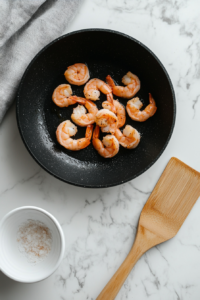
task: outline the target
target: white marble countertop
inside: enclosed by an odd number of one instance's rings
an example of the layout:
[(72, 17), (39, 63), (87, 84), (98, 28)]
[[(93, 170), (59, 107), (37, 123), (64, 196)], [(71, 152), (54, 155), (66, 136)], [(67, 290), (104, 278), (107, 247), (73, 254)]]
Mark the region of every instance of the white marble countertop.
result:
[[(3, 122), (0, 129), (0, 157), (1, 161), (0, 176), (0, 219), (11, 209), (25, 205), (33, 205), (41, 207), (52, 213), (60, 222), (64, 231), (66, 240), (66, 251), (64, 260), (58, 270), (48, 279), (35, 284), (25, 284), (14, 282), (0, 272), (0, 300), (85, 300), (94, 300), (120, 265), (128, 253), (134, 240), (137, 223), (141, 210), (171, 156), (176, 156), (200, 172), (200, 50), (200, 20), (199, 16), (200, 6), (199, 0), (143, 0), (139, 1), (129, 0), (85, 0), (71, 26), (67, 28), (66, 33), (75, 30), (94, 27), (112, 29), (123, 32), (139, 40), (150, 48), (163, 63), (171, 78), (175, 89), (177, 104), (177, 115), (175, 128), (171, 139), (165, 151), (155, 164), (146, 172), (138, 178), (120, 186), (106, 189), (83, 189), (66, 184), (52, 177), (37, 165), (25, 148), (18, 132), (15, 115), (15, 106), (10, 110)], [(171, 299), (184, 300), (188, 299), (199, 300), (200, 294), (200, 199), (175, 238), (150, 250), (139, 260), (121, 290), (116, 299), (136, 299), (167, 300)]]

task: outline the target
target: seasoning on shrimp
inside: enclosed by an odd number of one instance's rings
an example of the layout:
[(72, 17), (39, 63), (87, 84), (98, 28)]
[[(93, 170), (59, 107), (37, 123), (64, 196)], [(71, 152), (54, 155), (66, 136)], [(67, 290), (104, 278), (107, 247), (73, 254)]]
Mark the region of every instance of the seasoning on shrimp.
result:
[(58, 106), (61, 107), (67, 107), (76, 103), (75, 101), (71, 99), (72, 91), (71, 86), (68, 84), (60, 84), (54, 91), (52, 97), (53, 102)]
[(100, 129), (100, 128), (97, 124), (93, 133), (93, 137), (92, 142), (94, 147), (102, 157), (106, 158), (110, 158), (115, 156), (119, 151), (119, 143), (115, 136), (113, 135), (107, 135), (104, 137), (103, 138), (103, 142), (99, 139)]
[(101, 127), (102, 132), (109, 132), (114, 133), (118, 126), (118, 121), (117, 117), (114, 113), (107, 109), (102, 109), (101, 111), (100, 109), (96, 115), (96, 124), (100, 127)]
[(90, 143), (91, 137), (92, 137), (93, 125), (88, 125), (86, 129), (85, 138), (83, 138), (76, 140), (72, 139), (71, 136), (74, 136), (77, 132), (77, 128), (70, 120), (66, 120), (59, 125), (56, 131), (56, 137), (58, 142), (64, 147), (69, 150), (76, 151), (86, 148)]
[(77, 85), (79, 86), (84, 84), (89, 80), (90, 76), (88, 68), (85, 64), (81, 63), (76, 63), (76, 64), (69, 66), (65, 72), (64, 75), (67, 81), (71, 84)]
[(118, 129), (116, 130), (114, 135), (122, 146), (128, 149), (133, 149), (137, 147), (140, 141), (140, 135), (138, 131), (131, 126), (127, 124), (123, 131), (123, 133)]
[(113, 94), (119, 97), (125, 98), (129, 98), (128, 99), (134, 96), (140, 89), (140, 81), (138, 77), (130, 72), (127, 73), (127, 74), (123, 76), (122, 81), (122, 82), (125, 86), (126, 87), (121, 86), (117, 86), (109, 74), (106, 78), (106, 80), (111, 87), (112, 89)]
[(117, 114), (118, 122), (118, 128), (120, 128), (125, 125), (126, 119), (126, 112), (124, 106), (117, 100), (113, 100), (113, 104), (111, 102), (107, 101), (105, 101), (102, 103), (102, 107), (105, 109), (107, 109), (111, 111), (113, 111), (113, 106), (114, 103), (115, 110), (116, 116)]
[[(73, 122), (78, 125), (83, 127), (94, 123), (96, 118), (96, 113), (97, 115), (98, 110), (97, 106), (92, 101), (79, 97), (75, 96), (73, 97), (72, 97), (76, 102), (81, 104), (83, 105), (78, 105), (77, 107), (73, 109), (73, 113), (71, 116)], [(86, 108), (88, 111), (88, 113), (86, 113)]]
[(150, 104), (142, 111), (139, 110), (142, 108), (143, 104), (139, 99), (138, 97), (132, 99), (127, 102), (127, 104), (126, 109), (131, 119), (136, 121), (143, 122), (147, 120), (147, 119), (151, 117), (155, 114), (157, 109), (155, 101), (150, 93), (149, 94), (149, 102)]
[(84, 88), (84, 92), (85, 98), (89, 99), (94, 101), (99, 100), (100, 92), (100, 91), (104, 94), (108, 94), (112, 92), (112, 90), (110, 86), (103, 81), (99, 79), (95, 78), (93, 79), (92, 79), (86, 84)]

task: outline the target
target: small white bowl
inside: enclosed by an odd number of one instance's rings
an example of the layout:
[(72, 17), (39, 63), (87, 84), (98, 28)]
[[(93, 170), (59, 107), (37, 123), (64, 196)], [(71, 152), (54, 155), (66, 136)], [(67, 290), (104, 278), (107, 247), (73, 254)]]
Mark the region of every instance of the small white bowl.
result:
[[(0, 270), (6, 275), (12, 279), (20, 282), (29, 283), (37, 282), (42, 280), (48, 277), (56, 270), (60, 263), (63, 257), (65, 248), (65, 241), (63, 232), (61, 227), (57, 220), (51, 214), (44, 210), (40, 208), (32, 206), (25, 206), (13, 210), (4, 217), (0, 223)], [(51, 250), (48, 254), (43, 261), (40, 261), (36, 264), (30, 263), (25, 255), (19, 251), (19, 247), (17, 240), (17, 233), (21, 224), (25, 222), (30, 219), (35, 220), (42, 222), (50, 229), (52, 237), (52, 243)]]

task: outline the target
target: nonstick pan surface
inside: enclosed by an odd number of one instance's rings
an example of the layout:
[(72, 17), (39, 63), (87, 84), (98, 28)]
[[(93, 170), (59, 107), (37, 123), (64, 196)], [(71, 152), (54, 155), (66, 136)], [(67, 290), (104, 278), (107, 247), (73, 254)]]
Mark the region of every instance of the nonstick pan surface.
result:
[[(174, 127), (176, 110), (175, 97), (171, 81), (164, 67), (155, 55), (145, 46), (131, 37), (115, 31), (99, 29), (89, 29), (70, 33), (57, 39), (40, 51), (27, 68), (20, 84), (17, 96), (17, 118), (20, 134), (28, 150), (35, 160), (47, 171), (54, 176), (70, 184), (85, 187), (98, 188), (119, 185), (136, 177), (148, 169), (161, 155), (169, 141)], [(128, 150), (121, 147), (119, 153), (111, 159), (105, 159), (100, 156), (91, 144), (86, 148), (80, 151), (74, 152), (67, 150), (58, 144), (55, 133), (58, 125), (65, 120), (70, 119), (73, 109), (76, 105), (65, 108), (59, 108), (52, 101), (52, 93), (59, 84), (67, 83), (64, 73), (68, 66), (79, 62), (87, 64), (90, 71), (90, 78), (98, 78), (104, 80), (109, 73), (119, 85), (123, 85), (120, 80), (129, 71), (137, 75), (141, 81), (141, 88), (137, 95), (143, 102), (145, 107), (149, 102), (148, 95), (149, 91), (155, 100), (158, 108), (156, 114), (145, 122), (141, 123), (131, 120), (127, 114), (127, 124), (131, 125), (141, 133), (141, 141), (136, 149)], [(71, 86), (74, 94), (84, 97), (83, 90), (84, 86)], [(75, 138), (85, 137), (85, 128), (78, 127), (78, 132)], [(102, 102), (106, 100), (106, 96), (101, 93), (100, 100), (95, 102), (100, 110)], [(126, 105), (127, 99), (118, 98), (121, 103)]]

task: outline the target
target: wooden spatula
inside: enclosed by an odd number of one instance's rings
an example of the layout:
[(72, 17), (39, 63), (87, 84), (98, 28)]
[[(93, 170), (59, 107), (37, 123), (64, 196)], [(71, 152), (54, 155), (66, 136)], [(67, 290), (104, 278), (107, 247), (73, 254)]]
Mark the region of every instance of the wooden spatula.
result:
[(113, 300), (116, 296), (133, 267), (138, 260), (146, 251), (154, 246), (170, 239), (175, 236), (200, 195), (200, 173), (191, 168), (176, 158), (171, 158), (168, 164), (145, 205), (141, 213), (136, 237), (133, 245), (127, 257), (120, 267), (111, 279), (97, 298), (97, 300)]

